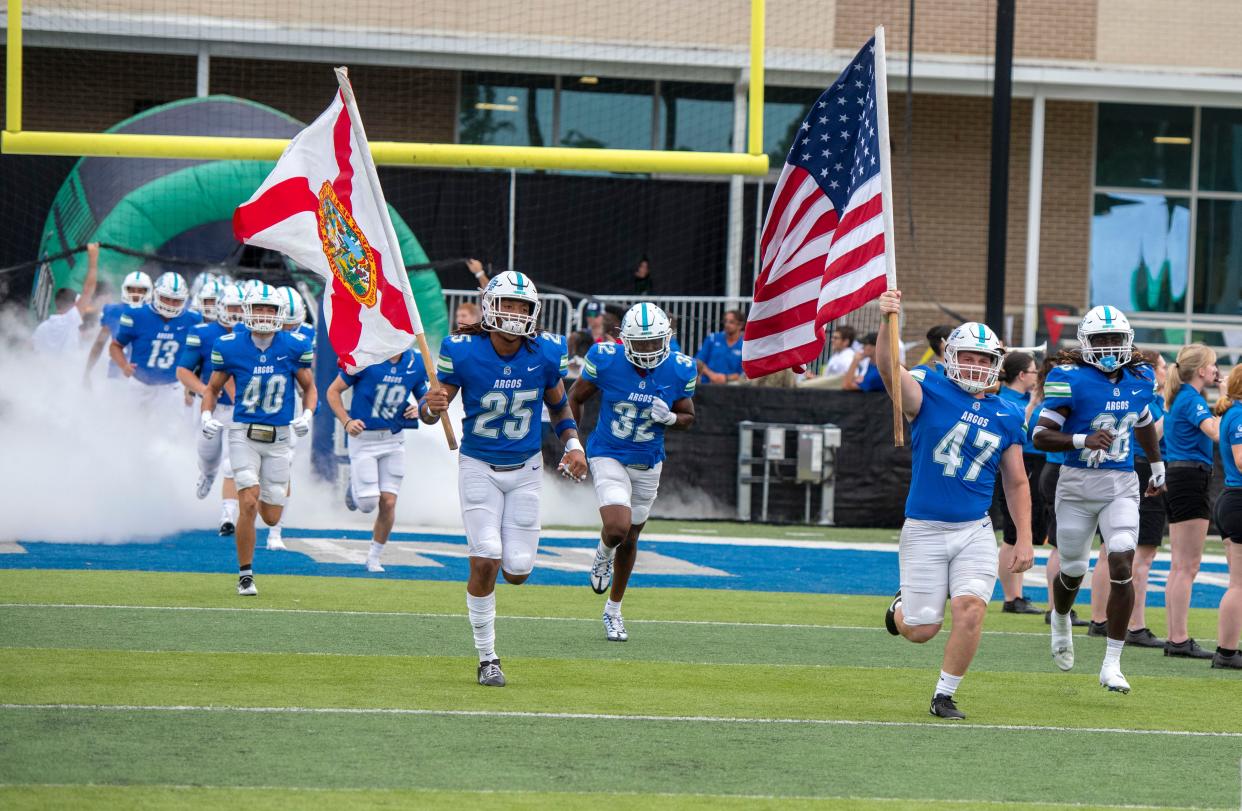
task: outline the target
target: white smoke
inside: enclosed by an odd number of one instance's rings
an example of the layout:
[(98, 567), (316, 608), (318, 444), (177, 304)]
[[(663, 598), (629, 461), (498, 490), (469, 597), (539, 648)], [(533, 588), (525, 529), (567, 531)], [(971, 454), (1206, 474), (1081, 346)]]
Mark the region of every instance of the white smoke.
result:
[[(41, 357), (31, 348), (23, 314), (9, 313), (0, 318), (0, 540), (39, 540), (108, 543), (157, 540), (179, 531), (217, 528), (220, 513), (219, 482), (206, 500), (195, 499), (197, 410), (174, 403), (158, 408), (141, 406), (136, 395), (142, 384), (106, 379), (107, 354), (99, 359), (89, 387), (84, 383), (85, 346), (78, 355)], [(416, 531), (430, 527), (461, 529), (457, 486), (457, 453), (449, 451), (440, 426), (426, 426), (407, 433), (406, 479), (398, 502), (396, 531)], [(373, 517), (346, 511), (342, 484), (326, 483), (311, 474), (310, 439), (305, 438), (297, 450), (286, 526), (292, 528), (369, 529)], [(544, 481), (543, 523), (596, 527), (600, 518), (591, 484), (571, 484), (550, 473)], [(455, 426), (460, 439), (460, 405), (455, 404)]]

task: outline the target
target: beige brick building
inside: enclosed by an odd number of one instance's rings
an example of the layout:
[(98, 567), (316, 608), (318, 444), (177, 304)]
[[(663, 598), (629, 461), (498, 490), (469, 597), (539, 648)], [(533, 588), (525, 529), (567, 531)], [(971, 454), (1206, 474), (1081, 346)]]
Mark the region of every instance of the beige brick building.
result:
[[(574, 0), (534, 0), (520, 5), (499, 0), (385, 0), (347, 5), (317, 0), (266, 3), (126, 0), (88, 7), (27, 0), (24, 129), (98, 131), (150, 105), (196, 95), (227, 94), (252, 99), (307, 121), (324, 108), (324, 66), (348, 61), (372, 140), (588, 145), (718, 150), (744, 150), (744, 110), (750, 4), (747, 0), (646, 0), (601, 6)], [(1079, 311), (1107, 295), (1125, 309), (1149, 310), (1154, 323), (1205, 330), (1213, 343), (1234, 343), (1227, 330), (1242, 329), (1242, 160), (1231, 157), (1242, 145), (1242, 51), (1234, 47), (1242, 30), (1242, 10), (1231, 0), (1171, 4), (1149, 0), (1022, 0), (1017, 7), (1005, 301), (1015, 343), (1044, 328), (1043, 306)], [(880, 22), (887, 28), (898, 273), (911, 305), (908, 338), (947, 318), (936, 304), (975, 319), (983, 313), (987, 237), (994, 4), (980, 0), (921, 0), (915, 19), (913, 125), (907, 161), (905, 123), (908, 5), (904, 0), (767, 0), (765, 146), (778, 170), (788, 128)], [(732, 203), (723, 229), (730, 244), (711, 292), (748, 291), (753, 217)], [(1165, 206), (1167, 226), (1136, 214)], [(1032, 195), (1032, 144), (1043, 167)], [(1154, 327), (1139, 338), (1160, 343), (1173, 339)], [(1156, 275), (1142, 281), (1123, 264), (1143, 266)], [(754, 179), (747, 179), (735, 192), (753, 200)], [(1163, 284), (1172, 292), (1163, 299), (1144, 292)], [(915, 240), (911, 240), (906, 207), (912, 206)]]

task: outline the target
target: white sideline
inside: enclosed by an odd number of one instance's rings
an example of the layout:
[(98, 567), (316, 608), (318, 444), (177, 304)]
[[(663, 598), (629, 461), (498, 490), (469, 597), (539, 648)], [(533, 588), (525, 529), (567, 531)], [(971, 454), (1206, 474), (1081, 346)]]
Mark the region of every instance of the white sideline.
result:
[(426, 716), (545, 719), (737, 724), (913, 728), (948, 729), (962, 729), (1028, 732), (1062, 732), (1216, 738), (1242, 738), (1242, 732), (1226, 732), (1028, 725), (847, 720), (843, 719), (755, 718), (717, 716), (675, 716), (631, 714), (395, 708), (305, 707), (269, 707), (202, 705), (145, 705), (45, 704), (1, 703), (0, 710), (56, 710), (114, 712), (206, 712), (221, 713)]
[[(45, 608), (223, 612), (362, 616), (466, 619), (469, 615), (457, 613), (361, 611), (351, 610), (220, 607), (198, 606), (166, 606), (107, 604), (30, 603), (0, 603), (0, 608)], [(745, 628), (768, 628), (806, 630), (854, 631), (878, 632), (883, 630), (881, 626), (852, 626), (809, 624), (656, 619), (627, 620), (632, 625), (652, 625), (656, 624)], [(598, 617), (561, 617), (497, 614), (497, 620), (572, 622), (599, 623)], [(1048, 632), (984, 631), (985, 635), (1048, 637)]]

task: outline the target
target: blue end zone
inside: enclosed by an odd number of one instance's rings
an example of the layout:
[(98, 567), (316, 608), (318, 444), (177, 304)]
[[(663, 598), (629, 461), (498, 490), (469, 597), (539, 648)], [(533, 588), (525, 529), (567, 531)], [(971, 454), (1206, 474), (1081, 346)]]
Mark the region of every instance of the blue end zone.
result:
[[(641, 540), (640, 563), (630, 583), (639, 588), (663, 587), (833, 594), (890, 595), (899, 583), (896, 551), (772, 545), (757, 546)], [(255, 573), (464, 582), (467, 576), (466, 547), (462, 535), (434, 533), (394, 533), (383, 560), (386, 573), (369, 574), (362, 564), (371, 535), (365, 531), (285, 529), (284, 538), (290, 551), (270, 552), (263, 549), (265, 533), (260, 531), (255, 560)], [(197, 530), (171, 536), (152, 543), (95, 544), (22, 541), (6, 554), (0, 554), (0, 569), (128, 570), (233, 574), (237, 568), (233, 539)], [(596, 544), (595, 538), (544, 538), (530, 584), (586, 586), (586, 575)], [(1194, 607), (1217, 608), (1227, 582), (1227, 568), (1224, 563), (1205, 562), (1193, 594)], [(1147, 605), (1162, 606), (1169, 563), (1157, 560), (1153, 567)], [(1047, 589), (1031, 584), (1024, 589), (1027, 596), (1039, 602), (1047, 601)], [(1032, 579), (1043, 582), (1042, 569)], [(993, 599), (1001, 599), (999, 585)]]

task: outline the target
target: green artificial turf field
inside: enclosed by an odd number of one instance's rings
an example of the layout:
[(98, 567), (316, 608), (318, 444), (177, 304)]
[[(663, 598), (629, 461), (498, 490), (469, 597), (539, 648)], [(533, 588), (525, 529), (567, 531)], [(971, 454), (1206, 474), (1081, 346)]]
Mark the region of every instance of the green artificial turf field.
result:
[[(1105, 692), (1096, 682), (1102, 640), (1077, 637), (1079, 666), (1069, 675), (1054, 670), (1041, 618), (992, 614), (976, 663), (957, 694), (968, 721), (952, 725), (927, 716), (945, 634), (923, 647), (890, 637), (882, 629), (883, 598), (705, 590), (635, 589), (626, 598), (629, 643), (604, 642), (599, 616), (602, 602), (585, 587), (500, 587), (496, 638), (510, 684), (500, 691), (474, 685), (474, 655), (461, 584), (264, 575), (257, 600), (238, 599), (221, 575), (112, 572), (4, 571), (0, 582), (0, 808), (294, 807), (545, 808), (833, 808), (1168, 807), (1238, 808), (1242, 734), (1242, 679), (1201, 662), (1167, 659), (1158, 651), (1127, 649), (1122, 664), (1135, 690), (1127, 696)], [(1193, 610), (1191, 633), (1206, 643), (1215, 635), (1214, 611)], [(1153, 627), (1163, 627), (1163, 610), (1148, 610)]]

